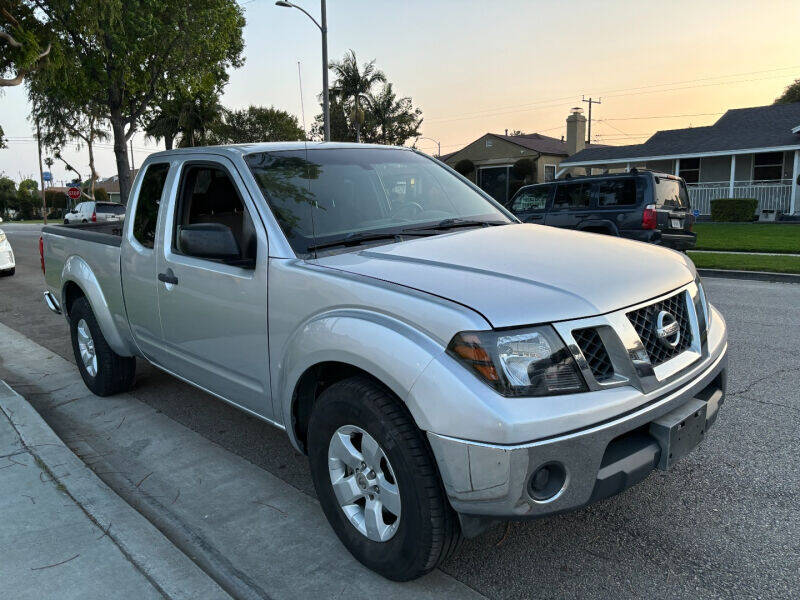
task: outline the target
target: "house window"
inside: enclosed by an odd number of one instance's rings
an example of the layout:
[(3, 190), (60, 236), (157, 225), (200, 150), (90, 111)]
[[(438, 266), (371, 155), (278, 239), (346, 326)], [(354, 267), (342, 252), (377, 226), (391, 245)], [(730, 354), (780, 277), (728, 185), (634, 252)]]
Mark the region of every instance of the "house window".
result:
[(485, 147), (487, 148), (491, 148), (493, 144), (493, 140), (489, 138), (488, 137), (485, 141)]
[(781, 180), (783, 175), (783, 152), (772, 152), (770, 153), (754, 154), (753, 181)]
[(686, 183), (699, 183), (700, 165), (700, 158), (685, 158), (680, 160), (679, 176), (683, 178)]
[(544, 181), (546, 182), (555, 180), (556, 169), (556, 165), (544, 165)]

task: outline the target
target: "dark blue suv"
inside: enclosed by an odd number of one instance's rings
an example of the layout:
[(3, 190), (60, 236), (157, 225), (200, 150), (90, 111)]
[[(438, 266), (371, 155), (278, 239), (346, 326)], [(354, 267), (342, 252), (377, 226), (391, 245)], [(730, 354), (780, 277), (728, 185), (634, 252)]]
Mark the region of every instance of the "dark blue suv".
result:
[(536, 223), (565, 228), (608, 234), (661, 245), (679, 250), (694, 248), (697, 235), (691, 231), (694, 222), (685, 182), (679, 177), (667, 174), (634, 169), (626, 173), (578, 177), (521, 187), (506, 206), (523, 222)]

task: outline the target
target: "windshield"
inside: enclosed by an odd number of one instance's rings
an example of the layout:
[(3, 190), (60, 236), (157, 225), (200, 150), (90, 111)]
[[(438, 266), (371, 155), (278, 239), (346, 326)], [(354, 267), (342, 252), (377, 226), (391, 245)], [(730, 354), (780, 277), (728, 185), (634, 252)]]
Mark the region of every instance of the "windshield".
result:
[(424, 225), (435, 226), (448, 219), (508, 223), (513, 222), (503, 211), (470, 186), (435, 161), (411, 151), (395, 149), (357, 148), (339, 148), (255, 153), (245, 157), (258, 184), (294, 251), (299, 254), (307, 254), (315, 248), (342, 240), (363, 239), (369, 234), (401, 234)]
[(656, 206), (666, 206), (676, 208), (689, 209), (689, 204), (688, 194), (685, 185), (682, 180), (669, 179), (662, 177), (655, 177), (655, 190)]

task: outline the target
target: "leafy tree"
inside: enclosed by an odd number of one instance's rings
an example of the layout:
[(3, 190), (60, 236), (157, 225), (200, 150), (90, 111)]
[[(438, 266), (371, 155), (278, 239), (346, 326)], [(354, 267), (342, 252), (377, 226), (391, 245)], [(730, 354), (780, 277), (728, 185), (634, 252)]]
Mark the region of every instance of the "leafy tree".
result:
[[(94, 184), (98, 177), (95, 166), (94, 142), (106, 140), (109, 136), (102, 113), (98, 111), (96, 106), (87, 103), (83, 97), (74, 93), (71, 88), (67, 88), (62, 80), (53, 80), (50, 72), (44, 70), (42, 74), (37, 74), (28, 79), (28, 95), (32, 105), (31, 118), (42, 130), (42, 145), (55, 151), (56, 156), (60, 157), (60, 149), (71, 142), (77, 142), (79, 147), (85, 145), (88, 152), (90, 173), (88, 199), (94, 199)], [(76, 65), (76, 77), (80, 77), (80, 66)]]
[[(348, 142), (353, 142), (356, 140), (355, 129), (348, 120), (347, 112), (344, 103), (331, 93), (329, 100), (329, 106), (331, 141)], [(311, 139), (320, 140), (324, 140), (324, 123), (323, 114), (319, 113), (315, 118), (310, 130), (310, 135)]]
[(280, 141), (303, 140), (306, 136), (296, 117), (285, 111), (271, 107), (251, 106), (246, 109), (236, 110), (225, 110), (221, 120), (212, 127), (209, 139), (211, 143), (219, 144), (238, 143), (252, 143), (264, 141)]
[(2, 126), (0, 126), (0, 149), (6, 148), (7, 147), (6, 142), (4, 136), (4, 132)]
[[(157, 99), (165, 97), (176, 85), (199, 80), (207, 73), (225, 79), (225, 69), (242, 65), (244, 15), (241, 7), (233, 0), (117, 0), (99, 3), (94, 0), (21, 0), (28, 6), (34, 6), (58, 39), (67, 66), (78, 62), (81, 66), (81, 89), (72, 89), (90, 105), (97, 107), (110, 122), (122, 201), (127, 201), (131, 180), (126, 144), (136, 130), (146, 112)], [(57, 75), (64, 81), (72, 81), (74, 70), (64, 66)]]
[(38, 20), (35, 13), (35, 3), (9, 0), (0, 0), (0, 70), (0, 88), (20, 85), (28, 73), (36, 69), (50, 53), (52, 46), (48, 38), (50, 37), (46, 25)]
[(15, 181), (7, 177), (3, 176), (0, 179), (0, 216), (6, 215), (8, 210), (15, 205), (17, 194), (17, 187)]
[(16, 210), (20, 218), (24, 220), (28, 220), (33, 218), (35, 208), (39, 206), (40, 202), (40, 196), (38, 192), (38, 184), (33, 178), (27, 178), (20, 182), (14, 204), (10, 208)]
[(782, 95), (775, 100), (774, 104), (785, 104), (797, 102), (800, 102), (800, 79), (797, 79), (786, 88)]
[(109, 196), (105, 188), (100, 187), (95, 189), (94, 193), (96, 201), (101, 202), (109, 202)]
[(367, 98), (369, 116), (367, 120), (372, 122), (375, 127), (369, 139), (365, 137), (365, 141), (394, 145), (402, 145), (409, 139), (420, 135), (419, 129), (423, 120), (421, 108), (414, 109), (410, 97), (397, 98), (390, 83), (385, 83), (380, 92), (374, 95), (370, 93)]
[(52, 189), (47, 189), (45, 192), (45, 202), (48, 209), (64, 209), (68, 204), (69, 198), (64, 192)]
[(330, 68), (335, 74), (337, 78), (330, 90), (350, 111), (350, 120), (354, 125), (356, 142), (361, 142), (361, 125), (366, 120), (361, 106), (367, 101), (374, 84), (383, 83), (387, 81), (385, 75), (375, 67), (375, 60), (363, 64), (360, 69), (354, 50), (349, 50), (341, 61), (331, 63)]

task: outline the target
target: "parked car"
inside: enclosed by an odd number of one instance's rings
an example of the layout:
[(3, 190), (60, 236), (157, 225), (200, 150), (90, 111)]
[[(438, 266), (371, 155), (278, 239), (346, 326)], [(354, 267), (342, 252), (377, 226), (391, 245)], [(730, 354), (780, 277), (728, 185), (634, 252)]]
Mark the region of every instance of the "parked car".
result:
[(125, 205), (117, 203), (105, 202), (86, 201), (78, 204), (74, 209), (65, 214), (64, 224), (81, 223), (112, 221), (123, 221), (125, 214)]
[(474, 536), (498, 519), (536, 518), (575, 509), (628, 488), (656, 468), (667, 469), (705, 438), (723, 400), (726, 382), (727, 333), (724, 318), (708, 303), (692, 260), (675, 252), (622, 239), (520, 223), (485, 193), (442, 163), (408, 148), (336, 143), (274, 143), (173, 150), (149, 155), (137, 175), (121, 234), (109, 225), (44, 227), (42, 254), (48, 306), (68, 319), (77, 366), (89, 390), (102, 397), (132, 388), (137, 356), (286, 431), (294, 447), (307, 454), (320, 505), (342, 543), (366, 566), (393, 580), (409, 580), (428, 572), (455, 549), (462, 536)]
[(523, 222), (538, 223), (559, 227), (612, 235), (660, 245), (679, 250), (694, 248), (697, 235), (691, 231), (694, 220), (685, 183), (680, 177), (646, 170), (632, 169), (629, 173), (611, 174), (569, 178), (552, 182), (521, 187), (508, 204), (509, 209)]
[[(15, 259), (13, 251), (5, 233), (1, 228), (0, 231), (0, 276), (7, 276), (14, 275), (15, 271)], [(0, 223), (2, 223), (2, 219), (0, 217)]]

